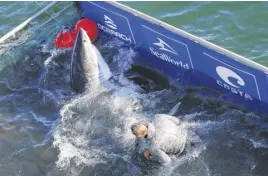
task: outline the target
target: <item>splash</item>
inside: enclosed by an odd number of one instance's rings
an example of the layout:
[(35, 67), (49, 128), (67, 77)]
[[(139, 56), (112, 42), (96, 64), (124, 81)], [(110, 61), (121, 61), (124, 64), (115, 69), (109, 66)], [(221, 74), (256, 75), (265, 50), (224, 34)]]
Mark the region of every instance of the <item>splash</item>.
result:
[[(131, 123), (140, 117), (141, 107), (134, 95), (138, 95), (138, 89), (132, 89), (134, 84), (127, 81), (123, 74), (128, 69), (132, 63), (132, 59), (135, 55), (132, 49), (120, 49), (117, 54), (111, 59), (110, 63), (114, 77), (112, 82), (105, 82), (96, 91), (88, 90), (84, 93), (71, 99), (61, 110), (60, 114), (62, 118), (57, 127), (54, 133), (54, 140), (53, 145), (60, 149), (59, 158), (56, 164), (60, 168), (70, 168), (74, 162), (74, 164), (83, 168), (87, 166), (95, 166), (102, 163), (106, 163), (113, 160), (115, 156), (124, 157), (130, 151), (134, 141), (134, 138), (129, 129)], [(111, 43), (100, 47), (100, 50), (106, 50), (110, 48)], [(106, 55), (105, 59), (109, 61), (109, 55)], [(118, 59), (124, 55), (124, 59)], [(118, 41), (114, 43), (118, 45)]]
[[(222, 157), (229, 154), (240, 156), (240, 151), (247, 153), (251, 150), (241, 149), (240, 141), (245, 141), (250, 146), (257, 150), (260, 148), (266, 148), (267, 144), (266, 140), (257, 137), (257, 132), (261, 127), (262, 118), (253, 114), (245, 112), (219, 99), (202, 97), (199, 89), (191, 90), (190, 93), (177, 87), (170, 87), (152, 91), (144, 91), (142, 87), (129, 79), (125, 73), (130, 69), (136, 54), (133, 50), (115, 41), (108, 41), (104, 46), (99, 43), (95, 44), (100, 50), (110, 67), (113, 74), (113, 79), (105, 83), (95, 91), (88, 90), (80, 95), (71, 96), (71, 99), (61, 108), (60, 113), (61, 118), (58, 122), (53, 134), (54, 138), (53, 145), (59, 150), (58, 159), (56, 163), (58, 168), (63, 169), (67, 175), (82, 175), (86, 173), (106, 175), (122, 175), (126, 174), (131, 175), (184, 175), (190, 173), (193, 175), (210, 175), (214, 172), (211, 163), (217, 163), (220, 167), (224, 160), (218, 161), (213, 155), (219, 155), (218, 151), (223, 151)], [(172, 160), (172, 165), (163, 168), (156, 165), (149, 165), (145, 162), (138, 163), (138, 160), (133, 159), (133, 154), (135, 139), (131, 132), (130, 128), (131, 124), (141, 120), (152, 121), (156, 113), (173, 114), (175, 117), (180, 115), (183, 121), (182, 126), (187, 129), (188, 135), (188, 141), (194, 141), (194, 145), (190, 145), (186, 150), (186, 154), (179, 157), (171, 156)], [(248, 156), (249, 162), (243, 165), (243, 168), (252, 167), (253, 159), (256, 156)], [(218, 167), (216, 168), (222, 173), (226, 172)], [(113, 50), (115, 46), (121, 48), (117, 50)], [(257, 129), (252, 130), (248, 130), (253, 127)], [(50, 60), (50, 65), (54, 62)], [(232, 157), (228, 160), (231, 162)]]

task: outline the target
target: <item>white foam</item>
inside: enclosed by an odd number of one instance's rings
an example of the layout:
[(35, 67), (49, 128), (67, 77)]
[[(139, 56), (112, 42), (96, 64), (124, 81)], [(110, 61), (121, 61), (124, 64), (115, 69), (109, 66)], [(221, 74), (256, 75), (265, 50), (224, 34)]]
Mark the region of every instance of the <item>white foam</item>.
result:
[(268, 148), (268, 146), (267, 142), (263, 139), (258, 141), (252, 139), (248, 139), (251, 141), (254, 148)]
[[(54, 133), (54, 146), (58, 147), (60, 152), (58, 161), (56, 163), (58, 167), (63, 168), (69, 167), (73, 161), (77, 165), (81, 164), (94, 166), (95, 164), (106, 162), (108, 158), (112, 158), (116, 155), (114, 153), (116, 149), (123, 150), (130, 147), (134, 140), (130, 130), (129, 126), (140, 115), (137, 113), (140, 109), (139, 105), (135, 99), (135, 92), (129, 87), (118, 87), (117, 85), (110, 83), (105, 83), (105, 87), (99, 87), (96, 92), (89, 90), (82, 95), (74, 99), (68, 104), (63, 107), (60, 113), (62, 117), (61, 121)], [(132, 55), (127, 54), (129, 55), (129, 57), (125, 57), (126, 61), (123, 59), (117, 60), (119, 65), (123, 63), (123, 65), (129, 68), (128, 64), (131, 64)], [(122, 49), (118, 58), (125, 54), (130, 52)], [(117, 71), (122, 73), (125, 69), (119, 66)], [(132, 98), (126, 98), (132, 94)], [(117, 59), (117, 55), (113, 57)], [(129, 85), (129, 83), (123, 82)], [(114, 90), (111, 92), (108, 90)]]
[[(117, 155), (127, 161), (130, 159), (130, 154), (133, 149), (135, 138), (129, 127), (135, 122), (142, 120), (151, 121), (155, 112), (157, 103), (161, 103), (161, 96), (168, 92), (164, 90), (153, 92), (146, 94), (142, 94), (139, 85), (135, 85), (124, 76), (124, 72), (130, 69), (131, 65), (136, 54), (132, 49), (119, 48), (117, 55), (113, 56), (112, 64), (116, 67), (113, 68), (113, 77), (116, 83), (110, 82), (106, 82), (103, 87), (99, 87), (95, 91), (88, 90), (81, 95), (73, 99), (63, 107), (60, 113), (62, 118), (54, 133), (54, 140), (53, 145), (59, 149), (58, 161), (56, 163), (59, 168), (67, 168), (74, 164), (82, 166), (94, 166), (99, 163), (104, 163)], [(209, 133), (209, 130), (221, 125), (221, 122), (190, 122), (194, 118), (205, 114), (205, 112), (199, 112), (185, 115), (183, 124), (188, 130), (197, 129), (204, 134)], [(174, 169), (185, 161), (199, 156), (205, 149), (205, 145), (200, 145), (185, 157), (180, 159), (173, 158), (174, 162)], [(170, 112), (174, 113), (179, 109), (178, 103)], [(148, 111), (143, 111), (145, 107)], [(110, 45), (111, 43), (105, 44)]]
[[(127, 99), (122, 98), (116, 95), (103, 95), (109, 93), (102, 90), (97, 94), (85, 94), (84, 96), (80, 97), (64, 107), (61, 112), (62, 120), (54, 135), (55, 140), (54, 145), (58, 147), (60, 151), (59, 159), (57, 162), (58, 167), (68, 167), (71, 160), (75, 160), (76, 164), (94, 165), (98, 163), (105, 162), (110, 157), (114, 155), (113, 152), (117, 148), (123, 150), (124, 146), (119, 145), (129, 143), (134, 140), (129, 138), (130, 132), (128, 124), (132, 122), (136, 115), (132, 107), (132, 101)], [(113, 141), (120, 143), (118, 146), (114, 146)], [(77, 107), (79, 112), (75, 112)]]

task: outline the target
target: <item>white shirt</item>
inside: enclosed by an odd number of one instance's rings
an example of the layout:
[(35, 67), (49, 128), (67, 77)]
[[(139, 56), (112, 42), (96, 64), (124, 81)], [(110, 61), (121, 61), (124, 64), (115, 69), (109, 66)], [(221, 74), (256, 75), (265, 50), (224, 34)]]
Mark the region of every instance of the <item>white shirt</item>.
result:
[(164, 114), (156, 114), (154, 119), (153, 122), (148, 124), (148, 139), (151, 139), (151, 144), (150, 149), (151, 155), (149, 159), (152, 160), (158, 161), (160, 164), (164, 165), (168, 165), (171, 161), (170, 157), (166, 154), (174, 154), (178, 155), (182, 153), (184, 151), (187, 141), (187, 135), (188, 137), (187, 130), (181, 124), (181, 120), (176, 117)]

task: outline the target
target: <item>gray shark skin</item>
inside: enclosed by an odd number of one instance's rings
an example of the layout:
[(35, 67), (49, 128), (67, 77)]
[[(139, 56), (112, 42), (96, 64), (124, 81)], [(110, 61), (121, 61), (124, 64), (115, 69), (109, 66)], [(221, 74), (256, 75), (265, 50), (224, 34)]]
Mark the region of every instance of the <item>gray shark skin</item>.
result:
[(106, 62), (105, 62), (97, 48), (92, 44), (86, 32), (81, 28), (80, 28), (76, 38), (73, 50), (71, 65), (71, 70), (70, 83), (71, 87), (75, 92), (80, 93), (84, 92), (87, 89), (97, 87), (100, 83), (100, 79), (102, 80), (101, 81), (110, 79), (111, 75), (112, 75), (108, 66)]

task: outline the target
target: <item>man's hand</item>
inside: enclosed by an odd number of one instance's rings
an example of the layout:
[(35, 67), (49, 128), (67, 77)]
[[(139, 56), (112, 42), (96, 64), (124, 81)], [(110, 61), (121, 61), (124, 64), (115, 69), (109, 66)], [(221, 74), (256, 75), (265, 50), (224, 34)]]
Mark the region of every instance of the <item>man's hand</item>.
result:
[(148, 150), (144, 152), (144, 156), (148, 161), (150, 154), (151, 156), (151, 154)]

